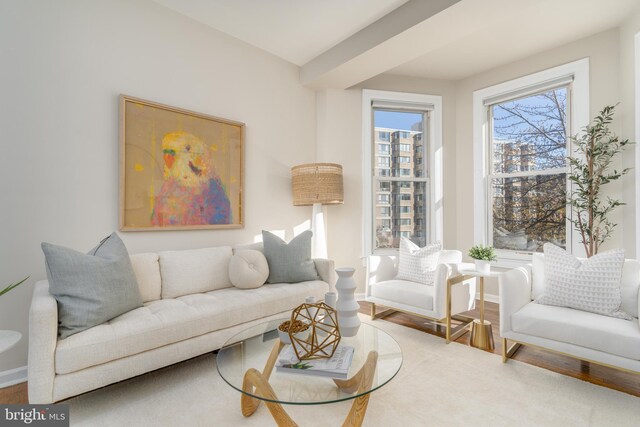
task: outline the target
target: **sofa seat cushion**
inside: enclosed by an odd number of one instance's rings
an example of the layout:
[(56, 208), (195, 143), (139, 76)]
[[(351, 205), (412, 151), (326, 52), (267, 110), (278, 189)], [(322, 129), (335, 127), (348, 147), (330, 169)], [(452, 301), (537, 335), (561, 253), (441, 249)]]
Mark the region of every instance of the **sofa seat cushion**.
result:
[(563, 307), (541, 305), (531, 302), (511, 316), (512, 329), (516, 332), (567, 343), (608, 353), (635, 360), (640, 360), (640, 327), (636, 320), (631, 321)]
[(370, 296), (419, 308), (429, 310), (433, 310), (433, 300), (434, 286), (403, 280), (394, 280), (396, 279), (370, 284)]
[(305, 301), (305, 297), (314, 296), (320, 300), (329, 289), (329, 285), (321, 281), (309, 281), (295, 284), (268, 284), (256, 289), (247, 289), (227, 288), (206, 293), (188, 295), (174, 299), (168, 299), (153, 301), (140, 308), (133, 310), (102, 324), (81, 332), (58, 342), (55, 354), (55, 370), (57, 374), (65, 374), (125, 357), (229, 327), (290, 310)]

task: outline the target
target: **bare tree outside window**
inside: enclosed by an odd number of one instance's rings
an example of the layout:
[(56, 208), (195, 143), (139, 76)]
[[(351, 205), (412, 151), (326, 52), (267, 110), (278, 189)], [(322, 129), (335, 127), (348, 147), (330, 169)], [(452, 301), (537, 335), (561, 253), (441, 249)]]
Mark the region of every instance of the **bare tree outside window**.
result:
[(493, 246), (498, 249), (539, 252), (546, 241), (565, 248), (566, 242), (567, 134), (567, 87), (562, 87), (490, 106), (491, 121), (491, 161), (490, 188), (493, 205), (492, 214)]

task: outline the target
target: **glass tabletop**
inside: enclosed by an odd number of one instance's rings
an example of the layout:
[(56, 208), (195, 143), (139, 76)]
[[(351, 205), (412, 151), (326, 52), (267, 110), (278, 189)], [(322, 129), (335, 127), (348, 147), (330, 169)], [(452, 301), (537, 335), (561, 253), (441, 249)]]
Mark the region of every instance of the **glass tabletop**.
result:
[[(221, 376), (230, 386), (243, 393), (261, 400), (289, 404), (298, 404), (305, 405), (329, 403), (352, 399), (374, 391), (389, 382), (398, 372), (402, 363), (402, 352), (397, 342), (387, 333), (371, 325), (363, 323), (355, 337), (341, 337), (340, 344), (354, 347), (354, 353), (347, 380), (341, 383), (348, 383), (350, 379), (357, 379), (363, 376), (365, 363), (375, 363), (371, 378), (360, 382), (354, 387), (343, 386), (340, 389), (332, 378), (313, 376), (305, 374), (280, 372), (274, 367), (268, 381), (276, 396), (271, 398), (260, 395), (252, 386), (243, 391), (243, 383), (246, 372), (253, 368), (263, 373), (273, 347), (279, 344), (277, 327), (289, 317), (259, 324), (249, 328), (230, 338), (220, 350), (216, 358), (217, 368)], [(287, 344), (282, 351), (286, 350)]]

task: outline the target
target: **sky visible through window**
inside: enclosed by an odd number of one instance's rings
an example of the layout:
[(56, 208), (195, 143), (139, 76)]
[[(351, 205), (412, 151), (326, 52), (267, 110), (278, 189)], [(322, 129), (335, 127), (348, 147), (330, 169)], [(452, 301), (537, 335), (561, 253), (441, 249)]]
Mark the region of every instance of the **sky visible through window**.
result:
[(374, 126), (388, 128), (411, 131), (412, 125), (422, 122), (422, 113), (417, 113), (393, 111), (374, 110)]

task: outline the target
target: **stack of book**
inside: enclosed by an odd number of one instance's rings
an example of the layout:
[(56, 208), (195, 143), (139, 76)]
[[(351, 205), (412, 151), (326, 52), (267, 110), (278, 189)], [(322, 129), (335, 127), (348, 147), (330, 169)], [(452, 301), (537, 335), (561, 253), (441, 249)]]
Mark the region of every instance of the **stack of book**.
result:
[(354, 352), (354, 347), (346, 345), (338, 345), (332, 357), (327, 359), (299, 360), (292, 346), (290, 345), (284, 347), (279, 356), (276, 365), (276, 372), (282, 372), (311, 375), (327, 377), (339, 379), (347, 379)]

